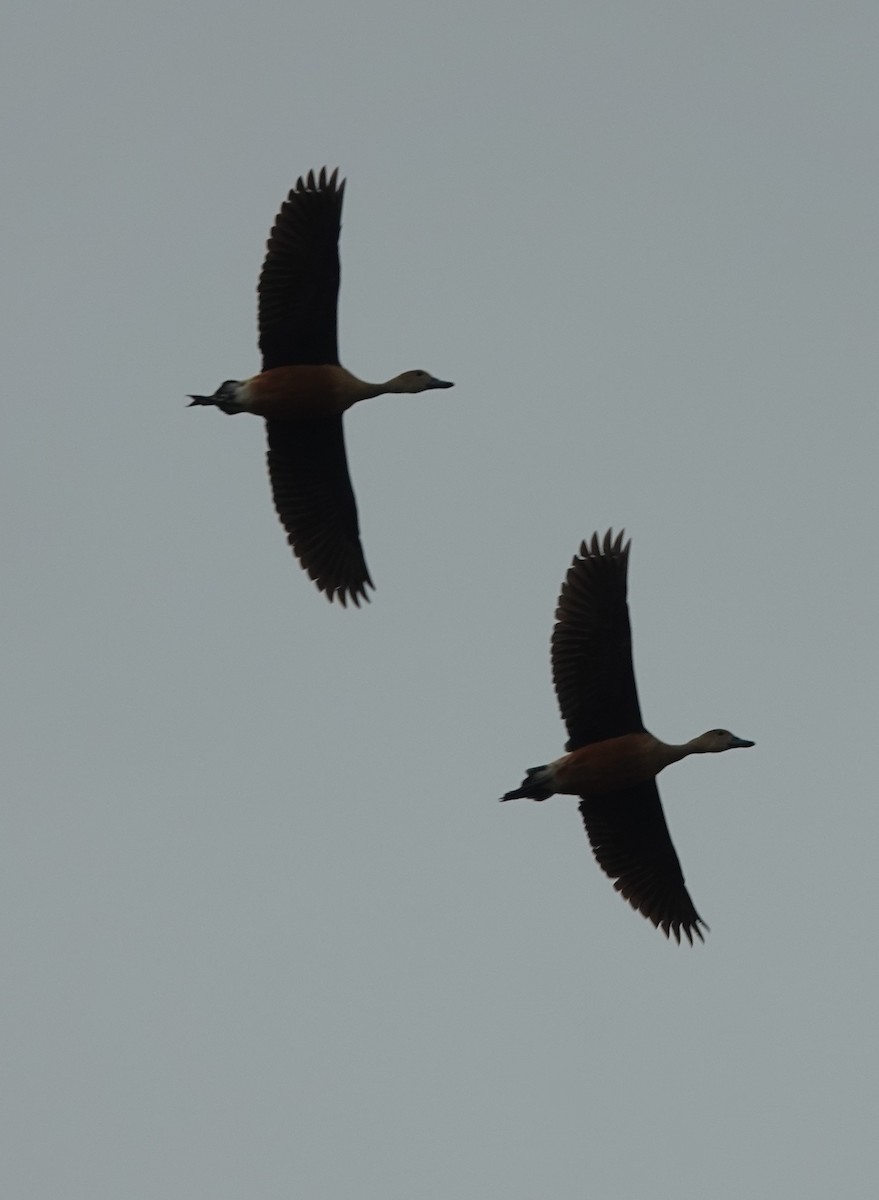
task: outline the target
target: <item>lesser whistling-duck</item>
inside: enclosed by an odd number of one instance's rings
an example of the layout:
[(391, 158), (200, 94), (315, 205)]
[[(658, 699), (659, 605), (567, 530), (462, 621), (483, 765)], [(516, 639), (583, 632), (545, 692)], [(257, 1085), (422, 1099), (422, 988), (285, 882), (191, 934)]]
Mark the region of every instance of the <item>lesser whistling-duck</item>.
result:
[(213, 396), (190, 396), (191, 405), (212, 405), (229, 415), (247, 411), (265, 417), (268, 441), (268, 467), (274, 503), (294, 552), (319, 589), (342, 602), (368, 600), (367, 586), (373, 587), (362, 550), (356, 504), (348, 471), (342, 420), (344, 411), (361, 400), (387, 393), (415, 393), (454, 386), (421, 370), (408, 371), (380, 384), (365, 383), (340, 366), (337, 345), (337, 302), (340, 274), (338, 244), (345, 181), (337, 183), (337, 169), (328, 176), (325, 167), (316, 178), (313, 172), (299, 179), (281, 207), (271, 232), (258, 286), (258, 319), (262, 372), (246, 381), (225, 381)]
[(541, 802), (556, 793), (580, 796), (580, 811), (596, 860), (631, 906), (680, 942), (681, 930), (692, 945), (694, 933), (703, 941), (702, 927), (708, 928), (693, 906), (666, 824), (654, 777), (668, 765), (692, 754), (717, 752), (755, 745), (723, 729), (713, 729), (682, 745), (666, 745), (646, 731), (641, 716), (632, 662), (631, 635), (627, 603), (627, 571), (630, 543), (608, 531), (602, 542), (596, 533), (574, 558), (561, 590), (551, 644), (553, 678), (560, 709), (569, 734), (565, 757), (527, 771), (523, 785), (501, 797), (504, 801), (523, 797)]

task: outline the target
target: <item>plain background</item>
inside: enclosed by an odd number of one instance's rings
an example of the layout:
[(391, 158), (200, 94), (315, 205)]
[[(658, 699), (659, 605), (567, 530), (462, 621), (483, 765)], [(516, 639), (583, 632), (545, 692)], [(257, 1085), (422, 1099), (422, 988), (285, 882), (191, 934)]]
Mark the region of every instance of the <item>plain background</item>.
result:
[[(3, 1195), (18, 1200), (280, 1200), (588, 1200), (874, 1197), (876, 1190), (876, 746), (877, 144), (879, 12), (872, 3), (354, 3), (12, 3), (5, 18), (2, 188), (4, 792), (1, 836)], [(270, 504), (259, 421), (184, 408), (185, 396), (257, 371), (254, 286), (271, 220), (297, 174), (325, 163), (347, 175), (340, 324), (343, 363), (368, 380), (419, 367), (456, 382), (452, 392), (377, 399), (349, 414), (346, 434), (375, 601), (360, 611), (329, 606), (293, 561)], [(666, 813), (695, 903), (712, 928), (705, 946), (676, 947), (624, 904), (592, 861), (573, 801), (498, 806), (496, 798), (564, 745), (549, 673), (548, 643), (559, 584), (582, 537), (612, 525), (632, 534), (630, 591), (639, 691), (648, 727), (673, 742), (721, 724), (758, 743), (752, 752), (681, 763), (661, 780)]]

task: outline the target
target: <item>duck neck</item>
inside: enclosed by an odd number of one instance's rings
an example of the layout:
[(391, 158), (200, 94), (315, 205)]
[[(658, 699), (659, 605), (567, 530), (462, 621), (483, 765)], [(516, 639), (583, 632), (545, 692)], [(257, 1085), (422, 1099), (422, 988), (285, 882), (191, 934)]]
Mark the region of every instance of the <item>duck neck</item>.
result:
[(366, 385), (375, 389), (370, 395), (395, 394), (402, 394), (407, 393), (411, 390), (398, 378), (393, 378), (380, 384), (374, 385)]
[(346, 371), (347, 378), (345, 388), (348, 407), (360, 401), (387, 394), (409, 394), (413, 391), (406, 379), (398, 377), (393, 378), (381, 383), (371, 383), (360, 379)]
[(693, 754), (702, 754), (711, 752), (714, 747), (710, 745), (706, 745), (704, 734), (692, 739), (680, 747), (676, 747), (682, 752), (678, 757), (683, 757)]
[(658, 756), (661, 760), (662, 764), (661, 769), (690, 755), (699, 751), (691, 742), (683, 744), (669, 744), (658, 742)]
[(369, 399), (385, 394), (391, 390), (386, 383), (373, 383), (357, 380), (357, 392), (353, 402)]
[(387, 389), (384, 384), (375, 384), (360, 379), (349, 372), (344, 372), (345, 377), (343, 381), (342, 390), (344, 398), (344, 408), (349, 408), (360, 401), (370, 399), (383, 394)]

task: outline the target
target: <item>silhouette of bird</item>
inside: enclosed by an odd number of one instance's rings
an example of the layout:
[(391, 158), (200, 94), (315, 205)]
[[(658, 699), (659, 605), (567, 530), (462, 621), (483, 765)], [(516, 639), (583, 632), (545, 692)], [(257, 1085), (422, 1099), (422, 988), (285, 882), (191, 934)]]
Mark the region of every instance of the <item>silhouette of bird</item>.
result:
[(359, 401), (387, 393), (415, 393), (454, 386), (421, 370), (409, 370), (383, 383), (371, 384), (359, 379), (340, 365), (337, 344), (337, 303), (340, 274), (338, 248), (344, 181), (337, 183), (337, 169), (328, 175), (324, 167), (316, 178), (313, 171), (299, 178), (283, 203), (272, 228), (258, 286), (258, 319), (262, 372), (244, 381), (227, 380), (212, 396), (190, 396), (191, 405), (210, 405), (229, 415), (247, 411), (265, 418), (268, 438), (268, 469), (275, 507), (295, 555), (321, 591), (344, 606), (349, 598), (358, 606), (372, 584), (361, 545), (357, 508), (349, 475), (343, 429), (343, 412)]
[(505, 801), (521, 798), (543, 801), (555, 793), (577, 795), (586, 832), (599, 865), (633, 907), (680, 943), (681, 931), (692, 945), (694, 934), (704, 941), (702, 928), (708, 929), (692, 903), (665, 821), (655, 776), (670, 764), (692, 754), (713, 753), (755, 745), (722, 729), (713, 729), (681, 745), (665, 744), (646, 731), (642, 720), (634, 676), (627, 597), (627, 574), (630, 543), (608, 531), (601, 542), (596, 532), (573, 559), (560, 593), (551, 645), (554, 686), (569, 736), (564, 757), (528, 770), (521, 786), (501, 797)]

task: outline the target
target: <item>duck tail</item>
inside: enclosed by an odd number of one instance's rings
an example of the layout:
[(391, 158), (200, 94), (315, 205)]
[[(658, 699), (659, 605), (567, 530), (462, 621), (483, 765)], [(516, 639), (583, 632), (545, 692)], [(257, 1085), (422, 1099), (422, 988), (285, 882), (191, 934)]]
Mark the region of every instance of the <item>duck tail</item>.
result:
[(505, 794), (500, 798), (502, 802), (522, 798), (530, 799), (536, 801), (544, 801), (554, 794), (554, 789), (548, 765), (543, 765), (538, 767), (527, 769), (525, 778), (520, 787)]

